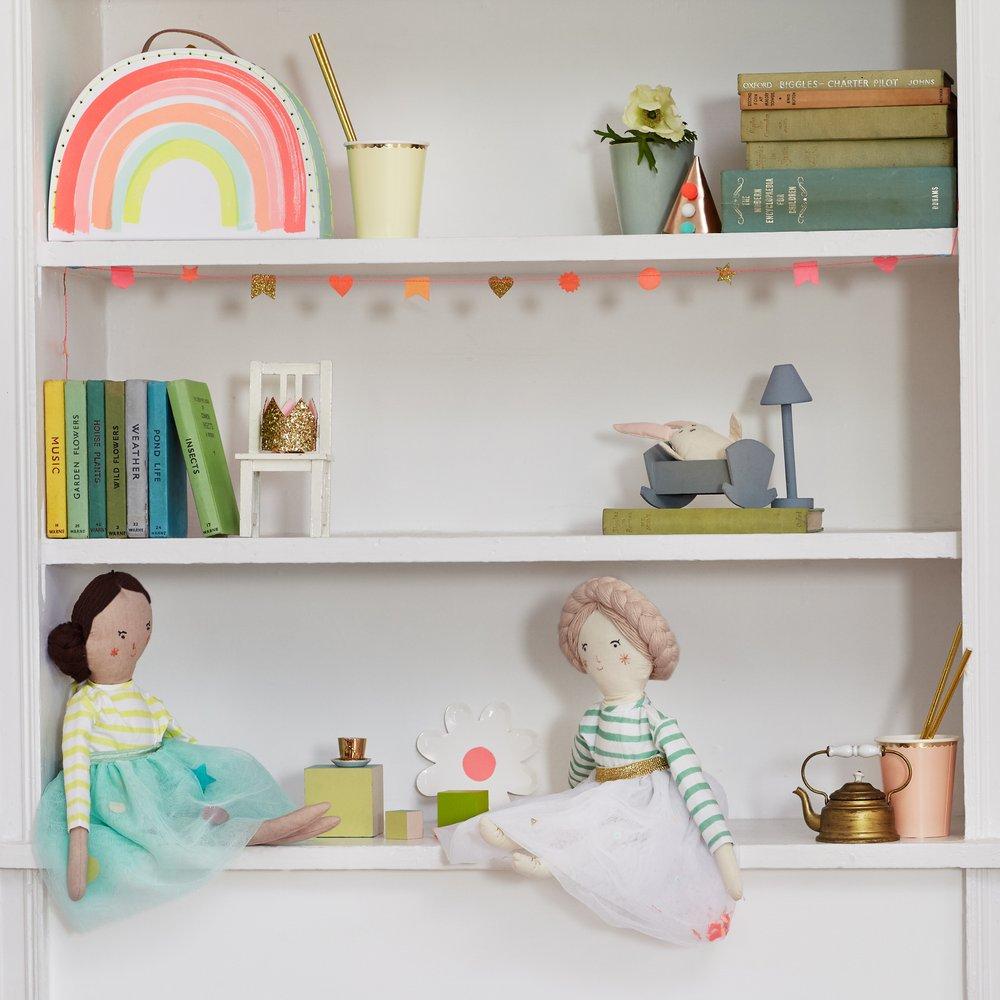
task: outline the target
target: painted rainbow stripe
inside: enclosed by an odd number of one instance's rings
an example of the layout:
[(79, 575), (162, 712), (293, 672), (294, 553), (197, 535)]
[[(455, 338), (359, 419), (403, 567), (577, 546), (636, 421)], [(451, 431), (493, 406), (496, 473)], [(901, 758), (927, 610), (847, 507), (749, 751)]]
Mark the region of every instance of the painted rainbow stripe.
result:
[[(333, 236), (330, 183), (324, 153), (312, 120), (294, 94), (260, 68), (229, 54), (193, 49), (155, 51), (135, 56), (110, 67), (91, 82), (73, 105), (57, 144), (50, 187), (50, 233), (53, 238), (121, 238), (125, 226), (141, 224), (144, 197), (155, 171), (179, 159), (201, 164), (213, 179), (219, 196), (219, 218), (208, 223), (228, 236), (267, 235)], [(171, 190), (169, 196), (183, 199), (184, 192)]]

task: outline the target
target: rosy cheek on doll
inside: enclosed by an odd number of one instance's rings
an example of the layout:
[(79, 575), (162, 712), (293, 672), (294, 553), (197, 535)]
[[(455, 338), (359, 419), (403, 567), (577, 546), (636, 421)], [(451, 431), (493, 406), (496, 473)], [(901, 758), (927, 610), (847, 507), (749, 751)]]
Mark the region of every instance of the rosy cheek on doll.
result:
[(628, 653), (624, 653), (619, 656), (619, 662), (624, 665), (629, 665), (630, 661), (630, 656)]

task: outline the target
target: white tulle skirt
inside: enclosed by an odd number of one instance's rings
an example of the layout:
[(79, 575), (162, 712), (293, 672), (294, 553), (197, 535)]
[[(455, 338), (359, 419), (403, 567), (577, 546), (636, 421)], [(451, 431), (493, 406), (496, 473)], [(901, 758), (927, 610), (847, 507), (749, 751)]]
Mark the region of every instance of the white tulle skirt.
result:
[[(635, 930), (672, 944), (689, 945), (721, 939), (728, 932), (733, 906), (713, 859), (668, 772), (659, 770), (645, 777), (597, 783), (592, 776), (572, 790), (549, 795), (529, 797), (487, 815), (513, 841), (544, 861), (563, 888), (610, 924)], [(450, 863), (500, 866), (510, 866), (510, 854), (484, 842), (479, 831), (480, 816), (436, 831)], [(716, 800), (725, 808), (724, 791), (708, 776)]]

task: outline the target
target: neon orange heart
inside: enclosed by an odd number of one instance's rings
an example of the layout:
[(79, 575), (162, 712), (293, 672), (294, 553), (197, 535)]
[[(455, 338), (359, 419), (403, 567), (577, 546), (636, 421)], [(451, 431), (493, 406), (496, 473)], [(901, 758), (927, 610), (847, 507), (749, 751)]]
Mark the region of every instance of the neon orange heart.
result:
[(335, 291), (342, 297), (346, 296), (353, 286), (354, 280), (352, 276), (348, 275), (331, 275), (328, 279), (331, 288)]
[(641, 289), (648, 291), (655, 289), (659, 286), (661, 279), (661, 274), (656, 268), (648, 267), (641, 271), (637, 277), (637, 281)]

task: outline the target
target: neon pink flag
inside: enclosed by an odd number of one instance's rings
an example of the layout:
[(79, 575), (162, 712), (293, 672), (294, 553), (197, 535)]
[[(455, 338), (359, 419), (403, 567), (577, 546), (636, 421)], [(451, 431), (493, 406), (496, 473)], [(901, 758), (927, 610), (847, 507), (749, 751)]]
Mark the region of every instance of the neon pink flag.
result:
[(129, 287), (135, 282), (134, 269), (130, 266), (113, 266), (111, 269), (111, 281), (114, 287), (125, 289)]
[(895, 256), (877, 256), (872, 258), (873, 264), (885, 273), (892, 273), (899, 262), (899, 258)]
[(800, 261), (793, 264), (794, 283), (796, 287), (806, 283), (810, 283), (816, 285), (820, 283), (818, 261)]

